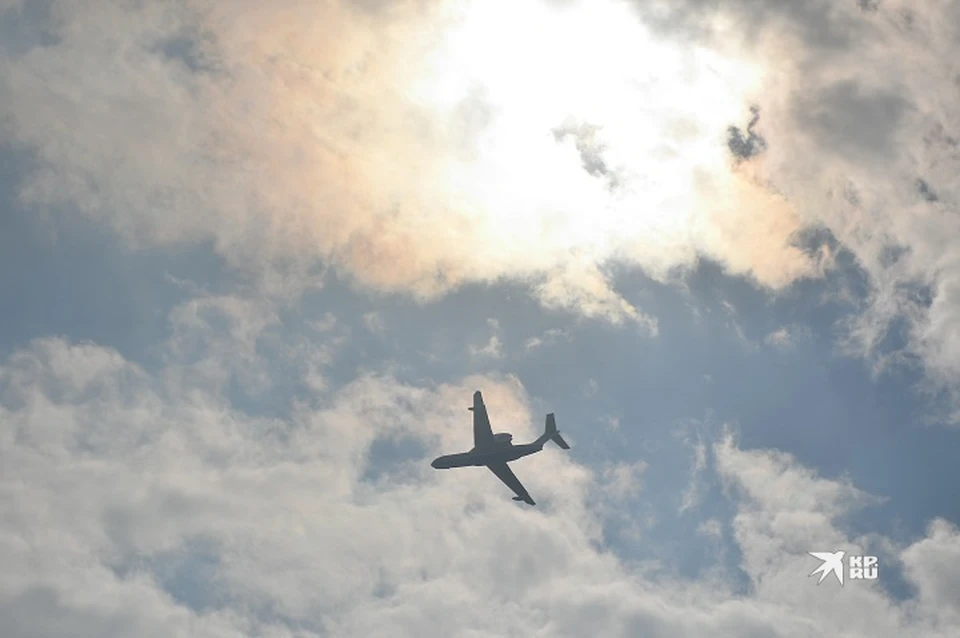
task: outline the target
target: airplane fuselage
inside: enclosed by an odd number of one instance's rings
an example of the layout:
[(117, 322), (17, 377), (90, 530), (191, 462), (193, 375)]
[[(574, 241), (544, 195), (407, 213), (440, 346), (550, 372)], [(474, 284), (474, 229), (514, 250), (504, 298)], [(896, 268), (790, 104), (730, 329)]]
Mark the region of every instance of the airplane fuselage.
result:
[(475, 466), (483, 466), (493, 463), (503, 463), (513, 461), (528, 455), (541, 451), (543, 447), (543, 442), (538, 441), (529, 444), (515, 445), (509, 443), (493, 446), (489, 448), (479, 450), (475, 448), (467, 452), (441, 456), (435, 459), (430, 465), (436, 469), (446, 469)]

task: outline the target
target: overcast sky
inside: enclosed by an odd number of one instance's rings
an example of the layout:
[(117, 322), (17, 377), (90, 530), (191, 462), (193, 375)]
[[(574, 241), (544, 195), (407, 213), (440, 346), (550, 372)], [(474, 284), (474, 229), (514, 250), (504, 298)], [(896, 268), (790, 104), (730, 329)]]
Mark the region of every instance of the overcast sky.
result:
[[(255, 1), (0, 0), (0, 633), (5, 637), (617, 636), (954, 637), (960, 634), (960, 107), (960, 1), (656, 0), (641, 2), (533, 0)], [(483, 390), (493, 428), (531, 441), (551, 411), (572, 450), (549, 447), (512, 465), (538, 505), (513, 502), (509, 489), (481, 467), (435, 472), (431, 459), (472, 447), (470, 395)], [(878, 580), (816, 583), (814, 550), (880, 556)]]

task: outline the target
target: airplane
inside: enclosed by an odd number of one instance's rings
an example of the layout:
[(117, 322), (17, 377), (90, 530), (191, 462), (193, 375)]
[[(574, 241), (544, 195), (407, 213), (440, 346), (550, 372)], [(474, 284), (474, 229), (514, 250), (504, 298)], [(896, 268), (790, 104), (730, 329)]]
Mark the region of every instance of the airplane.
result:
[(430, 465), (436, 469), (446, 469), (475, 466), (486, 466), (517, 495), (513, 500), (535, 505), (534, 501), (509, 467), (507, 463), (542, 450), (545, 443), (549, 440), (566, 450), (571, 448), (561, 436), (556, 426), (554, 413), (546, 414), (545, 433), (531, 443), (516, 445), (512, 443), (512, 434), (504, 432), (493, 434), (480, 390), (473, 394), (473, 406), (468, 408), (473, 414), (474, 447), (468, 452), (446, 455), (436, 458)]

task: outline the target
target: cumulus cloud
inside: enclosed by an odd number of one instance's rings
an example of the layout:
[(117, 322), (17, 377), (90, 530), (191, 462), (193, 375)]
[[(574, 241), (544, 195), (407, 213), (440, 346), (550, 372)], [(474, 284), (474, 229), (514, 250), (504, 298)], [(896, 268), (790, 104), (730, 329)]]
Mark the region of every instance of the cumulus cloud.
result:
[(927, 537), (906, 549), (901, 556), (906, 572), (917, 588), (920, 602), (924, 609), (939, 618), (945, 626), (957, 626), (960, 622), (960, 605), (955, 594), (959, 585), (957, 570), (953, 568), (960, 559), (960, 532), (955, 525), (943, 520), (936, 520), (930, 526)]
[[(755, 591), (743, 596), (715, 573), (705, 581), (664, 578), (633, 569), (602, 548), (603, 508), (592, 503), (592, 493), (619, 499), (636, 493), (644, 462), (619, 465), (597, 476), (565, 455), (547, 452), (515, 469), (542, 504), (536, 509), (519, 508), (487, 472), (434, 472), (422, 459), (381, 481), (369, 482), (364, 473), (373, 441), (401, 432), (421, 442), (427, 455), (468, 447), (470, 435), (462, 400), (476, 387), (483, 387), (490, 411), (522, 437), (536, 434), (529, 398), (515, 379), (474, 377), (452, 384), (415, 387), (378, 374), (360, 377), (315, 404), (302, 404), (289, 419), (256, 418), (234, 408), (216, 388), (189, 389), (99, 346), (45, 338), (11, 355), (0, 366), (0, 452), (6, 521), (0, 536), (0, 604), (4, 636), (104, 635), (305, 636), (476, 634), (667, 636), (774, 634), (780, 635), (949, 636), (955, 620), (949, 566), (957, 551), (957, 530), (935, 521), (926, 537), (900, 551), (906, 577), (917, 586), (919, 598), (898, 603), (873, 584), (857, 583), (829, 591), (806, 580), (810, 547), (859, 547), (837, 523), (847, 511), (872, 500), (852, 485), (818, 477), (788, 456), (769, 451), (741, 450), (730, 436), (713, 446), (717, 472), (735, 496), (734, 536)], [(702, 528), (715, 539), (719, 521)]]
[[(753, 130), (764, 139), (765, 149), (747, 162), (759, 179), (784, 197), (806, 224), (825, 228), (866, 272), (871, 292), (848, 327), (849, 347), (881, 364), (901, 360), (921, 362), (935, 389), (957, 397), (957, 259), (954, 244), (946, 239), (958, 235), (956, 173), (958, 168), (955, 78), (957, 2), (795, 3), (778, 1), (709, 3), (691, 0), (677, 3), (645, 3), (637, 9), (661, 29), (681, 37), (737, 48), (776, 62), (776, 72), (764, 80), (764, 91), (755, 97), (760, 117)], [(886, 336), (893, 331), (902, 331), (906, 346), (891, 354)]]
[[(957, 235), (957, 134), (954, 55), (956, 3), (703, 2), (593, 3), (410, 2), (358, 5), (288, 1), (270, 5), (191, 0), (177, 4), (89, 2), (3, 5), (2, 28), (18, 36), (0, 61), (0, 133), (6, 145), (30, 150), (35, 160), (21, 187), (21, 201), (44, 212), (77, 210), (110, 226), (134, 245), (209, 241), (230, 264), (276, 294), (288, 295), (320, 281), (330, 265), (359, 285), (431, 298), (468, 281), (526, 281), (544, 305), (657, 331), (656, 320), (614, 290), (606, 269), (625, 262), (661, 279), (705, 255), (772, 291), (830, 272), (838, 249), (850, 252), (867, 275), (871, 293), (848, 324), (851, 350), (875, 360), (918, 360), (929, 376), (932, 391), (956, 397), (960, 271), (951, 238)], [(891, 359), (885, 334), (902, 328), (908, 345)], [(540, 47), (527, 46), (531, 32), (542, 34)]]
[[(708, 51), (697, 51), (693, 76), (682, 79), (683, 49), (656, 40), (616, 4), (552, 11), (540, 4), (408, 2), (362, 7), (336, 2), (319, 5), (292, 0), (270, 6), (190, 0), (176, 5), (54, 2), (29, 17), (48, 37), (37, 37), (1, 63), (0, 82), (5, 94), (0, 129), (6, 142), (35, 152), (37, 168), (22, 183), (22, 200), (28, 204), (72, 208), (105, 222), (134, 244), (209, 241), (233, 265), (283, 293), (316, 279), (315, 263), (331, 264), (361, 285), (431, 297), (466, 281), (525, 280), (546, 305), (655, 328), (655, 322), (615, 292), (601, 269), (612, 259), (629, 261), (659, 275), (705, 252), (766, 285), (779, 288), (798, 277), (818, 276), (817, 260), (790, 243), (802, 221), (787, 203), (744, 170), (726, 173), (725, 130), (747, 108), (742, 102), (750, 73)], [(666, 68), (635, 69), (622, 62), (625, 51), (661, 58)], [(533, 29), (546, 32), (546, 58), (525, 44)], [(566, 43), (571, 36), (591, 45), (571, 58)], [(704, 91), (716, 99), (706, 111), (694, 104)], [(581, 136), (554, 135), (565, 130), (590, 131), (588, 149)], [(600, 167), (617, 176), (615, 188), (597, 176)], [(541, 78), (537, 83), (517, 80), (526, 72)], [(19, 9), (9, 8), (3, 20), (16, 21)], [(730, 72), (726, 83), (715, 81), (715, 71)]]

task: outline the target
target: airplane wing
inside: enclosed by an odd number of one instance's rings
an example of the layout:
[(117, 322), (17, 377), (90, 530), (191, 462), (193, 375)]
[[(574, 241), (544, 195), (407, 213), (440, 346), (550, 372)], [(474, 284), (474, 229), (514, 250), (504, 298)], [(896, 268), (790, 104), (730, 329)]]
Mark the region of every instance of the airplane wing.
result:
[(493, 434), (481, 393), (480, 391), (475, 391), (473, 398), (473, 405), (470, 409), (473, 413), (474, 447), (480, 449), (492, 446), (494, 442)]
[(507, 464), (505, 462), (486, 465), (494, 474), (518, 495), (514, 500), (521, 500), (531, 505), (535, 505), (535, 503), (527, 491), (514, 474)]

